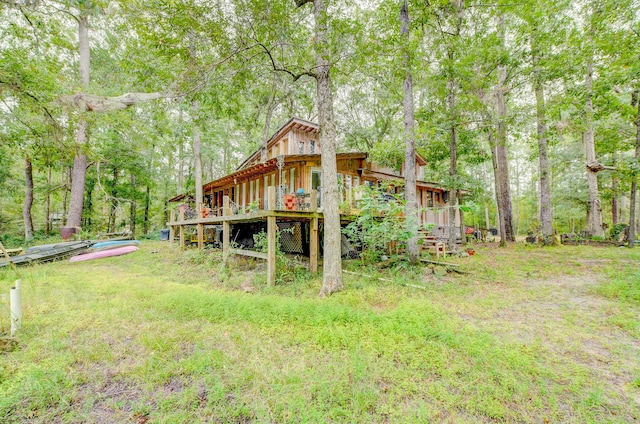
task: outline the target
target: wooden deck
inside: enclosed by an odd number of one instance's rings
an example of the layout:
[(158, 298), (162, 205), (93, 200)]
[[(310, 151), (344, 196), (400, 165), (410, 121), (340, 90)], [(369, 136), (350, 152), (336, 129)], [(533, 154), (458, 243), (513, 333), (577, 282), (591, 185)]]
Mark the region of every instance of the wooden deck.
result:
[[(318, 259), (319, 245), (318, 224), (323, 218), (323, 214), (316, 209), (317, 192), (313, 191), (310, 196), (310, 207), (306, 210), (281, 210), (271, 209), (252, 211), (248, 213), (234, 214), (230, 205), (230, 200), (227, 195), (223, 199), (222, 216), (207, 216), (202, 210), (202, 205), (198, 205), (196, 217), (191, 219), (186, 219), (182, 210), (176, 220), (175, 211), (171, 211), (171, 218), (167, 225), (170, 231), (169, 241), (174, 244), (177, 232), (180, 246), (185, 247), (185, 226), (197, 226), (197, 241), (199, 250), (204, 247), (204, 225), (222, 225), (222, 239), (223, 261), (226, 261), (231, 254), (247, 256), (267, 260), (267, 280), (270, 285), (275, 282), (276, 270), (276, 243), (277, 219), (288, 219), (294, 221), (306, 221), (310, 223), (309, 246), (310, 272), (316, 273), (318, 269)], [(266, 220), (268, 247), (266, 253), (243, 249), (232, 248), (230, 240), (232, 224), (254, 222), (260, 222)], [(268, 205), (276, 205), (276, 192), (275, 187), (268, 187)]]

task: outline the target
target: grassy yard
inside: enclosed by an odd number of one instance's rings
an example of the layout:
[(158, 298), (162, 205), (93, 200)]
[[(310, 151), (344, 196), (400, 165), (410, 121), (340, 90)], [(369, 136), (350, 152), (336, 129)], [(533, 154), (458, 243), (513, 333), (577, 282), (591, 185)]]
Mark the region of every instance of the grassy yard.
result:
[[(297, 280), (265, 288), (265, 266), (261, 261), (241, 260), (222, 271), (219, 253), (181, 252), (165, 243), (148, 242), (130, 256), (73, 264), (65, 262), (23, 268), (24, 327), (12, 352), (0, 353), (0, 422), (102, 422), (175, 423), (212, 422), (228, 423), (345, 422), (351, 423), (482, 422), (582, 423), (637, 422), (640, 416), (640, 249), (583, 247), (532, 248), (518, 245), (507, 249), (478, 246), (474, 257), (454, 259), (467, 274), (432, 273), (428, 267), (360, 268), (357, 260), (344, 264), (350, 271), (383, 277), (385, 281), (345, 274), (346, 290), (328, 298), (317, 298), (321, 280), (292, 269), (287, 272)], [(0, 334), (9, 332), (7, 295), (1, 299)], [(0, 271), (0, 293), (6, 293), (16, 276), (8, 269)]]

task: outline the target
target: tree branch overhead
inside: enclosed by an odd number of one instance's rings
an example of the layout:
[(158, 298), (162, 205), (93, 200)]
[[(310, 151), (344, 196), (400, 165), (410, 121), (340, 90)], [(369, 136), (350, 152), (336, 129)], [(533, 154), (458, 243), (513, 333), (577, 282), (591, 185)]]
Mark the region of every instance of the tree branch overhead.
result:
[(78, 93), (74, 95), (65, 95), (60, 98), (60, 103), (78, 108), (84, 111), (101, 112), (105, 112), (125, 109), (137, 103), (171, 97), (170, 95), (163, 93), (155, 92), (157, 93), (127, 93), (123, 95), (114, 97), (109, 97), (83, 93)]

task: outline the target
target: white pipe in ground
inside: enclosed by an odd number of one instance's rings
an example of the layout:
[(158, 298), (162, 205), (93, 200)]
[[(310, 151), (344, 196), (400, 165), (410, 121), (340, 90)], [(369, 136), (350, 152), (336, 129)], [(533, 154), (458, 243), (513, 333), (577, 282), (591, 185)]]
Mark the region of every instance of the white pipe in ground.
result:
[(15, 336), (16, 332), (21, 328), (22, 318), (21, 293), (20, 286), (21, 280), (17, 280), (15, 283), (15, 286), (10, 289), (10, 300), (11, 322), (11, 337)]

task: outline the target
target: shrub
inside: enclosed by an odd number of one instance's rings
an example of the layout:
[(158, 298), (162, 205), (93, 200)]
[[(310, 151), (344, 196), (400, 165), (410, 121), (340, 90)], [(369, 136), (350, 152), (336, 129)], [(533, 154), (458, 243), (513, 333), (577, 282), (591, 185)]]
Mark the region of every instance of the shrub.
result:
[(363, 262), (373, 262), (379, 260), (382, 255), (393, 253), (391, 247), (405, 243), (412, 234), (411, 227), (419, 224), (407, 222), (404, 218), (405, 202), (401, 196), (387, 193), (378, 188), (361, 186), (361, 198), (359, 202), (359, 214), (356, 219), (344, 228), (343, 232), (352, 244), (362, 251), (361, 257)]

